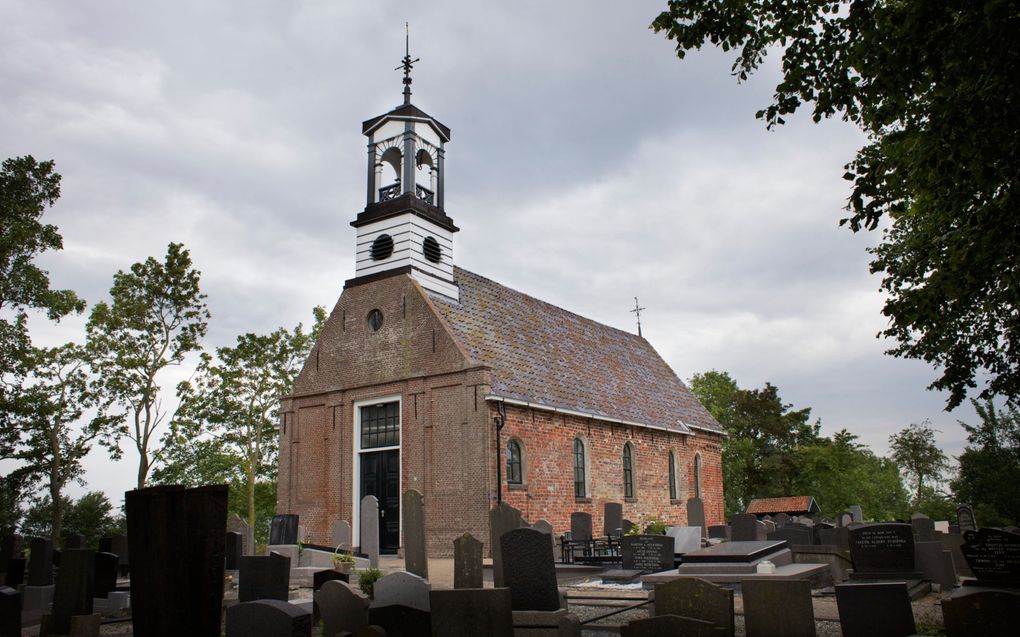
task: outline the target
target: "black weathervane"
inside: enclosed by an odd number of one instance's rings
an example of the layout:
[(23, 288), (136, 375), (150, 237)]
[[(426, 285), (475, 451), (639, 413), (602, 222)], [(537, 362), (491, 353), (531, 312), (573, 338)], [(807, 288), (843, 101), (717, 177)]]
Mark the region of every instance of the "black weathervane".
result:
[(396, 67), (395, 70), (399, 70), (403, 69), (404, 73), (403, 83), (404, 85), (403, 93), (404, 99), (404, 104), (410, 104), (411, 89), (410, 88), (412, 81), (410, 74), (414, 63), (420, 61), (420, 58), (411, 59), (409, 52), (409, 25), (405, 21), (405, 55), (400, 66)]
[(647, 308), (640, 307), (638, 301), (638, 297), (634, 297), (635, 301), (635, 308), (629, 311), (634, 314), (635, 312), (637, 321), (638, 333), (639, 337), (642, 336), (640, 317), (640, 312)]

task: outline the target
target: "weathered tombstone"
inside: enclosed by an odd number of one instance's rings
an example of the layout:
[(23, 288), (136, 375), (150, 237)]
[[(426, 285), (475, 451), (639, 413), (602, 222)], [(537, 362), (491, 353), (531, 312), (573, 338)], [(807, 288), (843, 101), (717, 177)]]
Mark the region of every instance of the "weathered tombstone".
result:
[(119, 560), (118, 556), (112, 553), (101, 552), (95, 554), (94, 561), (94, 595), (98, 598), (107, 598), (110, 592), (116, 589)]
[(687, 522), (687, 526), (700, 526), (702, 529), (702, 536), (707, 538), (708, 534), (704, 509), (704, 504), (701, 498), (695, 497), (688, 500), (686, 504)]
[(982, 637), (1015, 634), (1020, 617), (1020, 590), (993, 589), (980, 587), (964, 587), (942, 601), (943, 618), (947, 637)]
[(465, 533), (454, 541), (454, 589), (461, 589), (467, 588), (474, 589), (483, 587), (483, 543), (476, 539), (469, 533)]
[(732, 541), (759, 541), (767, 539), (764, 530), (764, 525), (759, 522), (754, 514), (740, 513), (733, 516), (730, 523), (732, 531)]
[(62, 548), (66, 549), (73, 548), (77, 549), (80, 548), (85, 548), (85, 535), (78, 533), (68, 533), (65, 538)]
[(331, 569), (317, 570), (313, 574), (313, 592), (320, 590), (323, 584), (328, 581), (341, 581), (348, 584), (350, 580), (350, 574)]
[(674, 554), (683, 554), (700, 549), (702, 539), (700, 527), (689, 527), (669, 526), (666, 531), (666, 535), (674, 539), (674, 545), (673, 550)]
[(731, 529), (729, 525), (713, 525), (708, 527), (708, 537), (714, 539), (724, 539), (729, 540), (731, 536)]
[(840, 551), (849, 551), (849, 529), (846, 527), (835, 527), (830, 529), (822, 529), (817, 533), (818, 544), (837, 547)]
[(809, 546), (813, 544), (813, 529), (804, 526), (800, 524), (789, 524), (781, 528), (767, 534), (767, 540), (785, 540), (790, 547), (797, 546)]
[(811, 585), (809, 580), (778, 579), (746, 579), (741, 584), (746, 633), (747, 637), (771, 637), (777, 635), (788, 637), (815, 637), (816, 631), (811, 593)]
[(351, 545), (351, 528), (349, 523), (344, 520), (339, 520), (333, 524), (331, 535), (331, 546), (349, 548)]
[(572, 541), (578, 541), (591, 540), (593, 531), (592, 526), (592, 518), (590, 514), (586, 512), (573, 512), (570, 517), (571, 537)]
[(501, 537), (501, 548), (504, 584), (511, 589), (513, 610), (526, 610), (547, 611), (559, 609), (559, 599), (552, 548), (545, 534), (535, 530), (522, 528), (509, 531)]
[(550, 543), (553, 547), (554, 556), (556, 552), (556, 540), (551, 523), (541, 518), (530, 527), (549, 536)]
[(956, 575), (952, 563), (951, 552), (945, 548), (941, 540), (915, 542), (915, 568), (924, 575), (925, 579), (938, 583), (944, 592), (957, 585)]
[(257, 600), (237, 604), (228, 608), (226, 612), (225, 633), (226, 637), (311, 637), (312, 614), (296, 605), (280, 600)]
[(915, 536), (915, 541), (927, 542), (935, 540), (934, 531), (934, 523), (932, 519), (925, 515), (920, 513), (914, 513), (911, 517), (911, 523)]
[(1020, 535), (1001, 530), (981, 527), (978, 531), (968, 531), (964, 533), (965, 544), (961, 548), (967, 562), (980, 584), (987, 585), (1020, 585)]
[(329, 581), (324, 583), (320, 589), (314, 593), (314, 602), (324, 625), (323, 635), (336, 635), (345, 631), (353, 633), (369, 622), (368, 610), (370, 602), (367, 596), (355, 590), (346, 583), (337, 581)]
[(852, 522), (856, 523), (860, 523), (864, 521), (862, 506), (854, 504), (849, 506), (848, 509), (852, 516)]
[(221, 628), (224, 573), (224, 545), (228, 489), (225, 484), (187, 489), (179, 486), (163, 486), (127, 491), (126, 496), (128, 539), (132, 567), (131, 604), (134, 637), (218, 637)]
[(24, 583), (26, 566), (27, 562), (24, 558), (9, 558), (6, 563), (5, 580), (5, 585), (16, 590)]
[(620, 627), (621, 637), (670, 637), (674, 636), (693, 637), (712, 637), (716, 634), (713, 623), (701, 620), (673, 615), (663, 615), (648, 618), (632, 620), (627, 624)]
[(490, 535), (490, 551), (493, 562), (493, 571), (494, 585), (501, 588), (504, 584), (502, 564), (502, 552), (500, 548), (500, 537), (507, 532), (520, 528), (522, 524), (521, 512), (505, 502), (499, 504), (489, 511)]
[(408, 489), (403, 495), (403, 518), (405, 565), (406, 570), (428, 580), (428, 562), (426, 548), (425, 521), (425, 512), (422, 494), (414, 489)]
[(232, 513), (228, 518), (227, 531), (232, 532), (240, 533), (243, 539), (242, 544), (242, 555), (252, 555), (255, 549), (254, 542), (254, 533), (252, 527), (247, 524), (246, 520), (241, 517), (236, 513)]
[(21, 594), (16, 590), (6, 586), (0, 586), (0, 637), (22, 637), (21, 611)]
[[(631, 535), (621, 538), (621, 547), (622, 569), (627, 570), (634, 570), (646, 573), (654, 573), (672, 569), (674, 565), (674, 553), (675, 539), (669, 536), (655, 535)], [(690, 527), (698, 530), (700, 543), (700, 529), (696, 527)]]
[(604, 506), (603, 535), (607, 537), (614, 536), (618, 536), (622, 534), (623, 514), (623, 504), (614, 502), (607, 502)]
[(978, 529), (972, 506), (965, 504), (957, 505), (956, 514), (957, 512), (957, 524), (959, 527), (961, 533), (969, 530), (974, 532)]
[(722, 628), (722, 632), (725, 637), (734, 637), (735, 628), (734, 619), (734, 590), (722, 588), (700, 578), (682, 578), (668, 582), (655, 584), (655, 603), (654, 612), (655, 616), (668, 615), (676, 615), (710, 622), (714, 625)]
[(52, 541), (47, 538), (32, 537), (29, 543), (30, 551), (28, 582), (28, 586), (47, 586), (53, 584)]
[(850, 553), (855, 572), (855, 578), (879, 578), (891, 576), (908, 576), (912, 575), (916, 578), (914, 550), (914, 539), (911, 525), (899, 523), (886, 523), (860, 526), (849, 530)]
[(243, 537), (240, 533), (234, 532), (227, 532), (225, 536), (225, 570), (237, 570), (239, 567), (239, 560), (243, 553)]
[(781, 529), (792, 521), (788, 514), (784, 512), (780, 512), (772, 519), (776, 525), (777, 529)]
[(429, 612), (414, 608), (397, 605), (389, 605), (387, 606), (374, 606), (369, 609), (370, 624), (382, 628), (387, 636), (416, 637), (431, 637), (431, 620)]
[(849, 527), (854, 521), (853, 514), (849, 511), (844, 511), (839, 513), (837, 517), (837, 526), (842, 527)]
[(289, 557), (273, 552), (268, 556), (242, 556), (239, 561), (239, 576), (238, 599), (241, 603), (264, 599), (271, 599), (287, 601), (289, 597), (289, 584), (291, 561)]
[(299, 516), (292, 514), (280, 514), (273, 517), (270, 526), (269, 545), (290, 545), (297, 544), (298, 540), (298, 532)]
[(373, 568), (378, 566), (379, 546), (379, 510), (378, 499), (373, 495), (368, 495), (361, 499), (360, 508), (360, 522), (361, 526), (360, 537), (360, 551), (367, 556)]
[(906, 582), (874, 582), (840, 584), (835, 586), (838, 610), (843, 637), (893, 637), (915, 635), (916, 629)]
[(433, 590), (430, 595), (430, 601), (432, 636), (437, 637), (513, 637), (512, 600), (511, 591), (506, 588), (484, 589), (480, 588), (452, 590)]
[(413, 608), (423, 611), (429, 611), (429, 594), (431, 587), (429, 583), (421, 577), (412, 573), (399, 571), (385, 575), (374, 583), (372, 606), (401, 606)]
[(51, 633), (70, 636), (72, 616), (92, 615), (93, 610), (94, 552), (90, 549), (78, 549), (64, 549), (62, 556), (62, 563), (57, 577), (51, 614), (43, 616), (40, 634), (47, 635)]

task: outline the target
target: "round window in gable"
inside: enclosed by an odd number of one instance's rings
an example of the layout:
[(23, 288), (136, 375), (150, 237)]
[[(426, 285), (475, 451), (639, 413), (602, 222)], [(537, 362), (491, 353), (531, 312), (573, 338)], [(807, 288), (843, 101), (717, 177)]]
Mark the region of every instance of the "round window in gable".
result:
[(394, 244), (392, 237), (386, 234), (381, 234), (373, 241), (371, 249), (371, 256), (373, 260), (378, 261), (386, 259), (392, 255)]
[(439, 263), (442, 256), (441, 248), (437, 240), (431, 236), (427, 236), (423, 242), (423, 253), (427, 260), (434, 263)]
[(372, 331), (378, 331), (381, 327), (383, 323), (383, 313), (378, 309), (372, 309), (367, 316), (367, 323)]

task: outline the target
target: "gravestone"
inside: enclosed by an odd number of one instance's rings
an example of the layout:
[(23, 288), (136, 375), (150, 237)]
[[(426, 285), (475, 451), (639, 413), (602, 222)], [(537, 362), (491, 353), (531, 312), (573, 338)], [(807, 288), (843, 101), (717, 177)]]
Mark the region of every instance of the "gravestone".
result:
[(918, 578), (915, 570), (914, 541), (913, 531), (911, 525), (899, 523), (884, 523), (860, 526), (849, 530), (850, 553), (855, 572), (855, 577), (880, 578), (884, 576), (900, 576)]
[(53, 600), (52, 613), (44, 616), (40, 633), (46, 635), (53, 633), (64, 635), (70, 634), (72, 616), (91, 615), (93, 611), (94, 553), (92, 549), (80, 549), (64, 549), (62, 553), (62, 562), (56, 582)]
[(849, 505), (849, 511), (852, 516), (852, 523), (862, 523), (864, 520), (863, 515), (863, 511), (861, 505)]
[(541, 518), (530, 527), (549, 536), (550, 544), (553, 546), (554, 556), (556, 552), (556, 540), (551, 523)]
[(378, 499), (373, 495), (367, 495), (361, 500), (360, 509), (360, 552), (368, 557), (371, 567), (378, 567), (379, 549), (379, 510)]
[(408, 489), (403, 495), (403, 518), (405, 565), (406, 570), (428, 580), (428, 562), (426, 549), (425, 512), (422, 494), (414, 489)]
[(771, 520), (761, 520), (765, 530), (766, 536), (767, 538), (767, 534), (774, 531), (778, 528), (776, 524)]
[(504, 585), (502, 562), (502, 552), (500, 548), (500, 538), (506, 532), (520, 528), (522, 524), (521, 512), (505, 502), (499, 504), (489, 511), (490, 535), (490, 551), (493, 562), (493, 571), (494, 585), (499, 588)]
[(778, 579), (745, 579), (741, 584), (746, 633), (747, 637), (772, 637), (780, 634), (786, 637), (816, 637), (816, 630), (811, 593), (810, 580)]
[(742, 513), (734, 515), (730, 521), (732, 541), (759, 541), (767, 539), (764, 527), (758, 520), (754, 514)]
[(962, 534), (956, 533), (949, 533), (943, 535), (941, 539), (944, 547), (951, 552), (954, 568), (958, 576), (963, 577), (975, 577), (967, 562), (963, 554), (962, 549), (964, 542), (964, 538)]
[(331, 535), (331, 546), (336, 547), (350, 548), (351, 544), (351, 528), (349, 523), (344, 520), (339, 520), (333, 524)]
[(938, 583), (943, 591), (947, 591), (957, 584), (956, 575), (953, 565), (950, 551), (944, 548), (942, 540), (915, 542), (915, 568), (924, 575), (925, 579)]
[(837, 515), (837, 526), (842, 527), (848, 527), (855, 522), (854, 521), (853, 514), (849, 511), (843, 511)]
[(982, 637), (1015, 634), (1020, 620), (1020, 590), (1010, 590), (979, 587), (965, 587), (956, 591), (950, 596), (942, 601), (943, 618), (947, 637)]
[(17, 590), (6, 586), (0, 586), (0, 637), (22, 637), (21, 608), (21, 595)]
[(375, 582), (373, 589), (373, 597), (372, 606), (401, 606), (413, 608), (423, 611), (429, 611), (429, 594), (431, 587), (429, 583), (421, 577), (412, 573), (398, 571), (386, 575)]
[[(631, 535), (622, 537), (621, 543), (622, 569), (627, 570), (635, 570), (644, 573), (655, 573), (671, 569), (674, 565), (674, 551), (675, 539), (669, 536), (655, 535)], [(698, 528), (699, 538), (700, 543), (700, 528)]]
[(570, 517), (571, 540), (578, 541), (591, 540), (593, 531), (592, 524), (592, 518), (590, 514), (585, 512), (573, 512)]
[(110, 552), (118, 555), (118, 560), (120, 573), (123, 577), (128, 574), (130, 564), (129, 559), (129, 545), (127, 536), (123, 535), (117, 535), (110, 538), (111, 542), (109, 550), (103, 552)]
[(604, 515), (603, 534), (605, 537), (618, 536), (625, 532), (622, 528), (623, 522), (623, 505), (615, 502), (607, 502), (604, 506)]
[(704, 504), (701, 498), (695, 497), (688, 500), (686, 504), (687, 522), (687, 526), (700, 526), (702, 529), (702, 536), (707, 538), (708, 534), (704, 509)]
[(474, 588), (453, 590), (433, 590), (430, 595), (432, 637), (513, 637), (512, 600), (511, 591), (506, 588), (487, 589)]
[(976, 531), (968, 531), (964, 533), (965, 544), (961, 548), (968, 565), (981, 585), (1020, 586), (1020, 535), (1001, 530), (988, 528), (981, 528)]
[(631, 620), (628, 624), (620, 626), (621, 637), (672, 637), (676, 636), (689, 637), (712, 637), (716, 634), (715, 627), (711, 622), (673, 615), (663, 615), (649, 618)]
[(776, 524), (777, 530), (782, 528), (791, 522), (791, 518), (788, 514), (784, 512), (780, 512), (773, 518), (773, 522)]
[(888, 637), (915, 635), (916, 629), (906, 582), (873, 582), (839, 584), (835, 586), (838, 610), (843, 637)]
[(255, 550), (254, 541), (254, 533), (252, 527), (248, 525), (246, 521), (236, 513), (232, 513), (228, 518), (227, 531), (232, 532), (240, 533), (243, 539), (242, 544), (242, 555), (253, 555)]
[(821, 538), (825, 531), (829, 531), (835, 528), (840, 528), (842, 527), (837, 527), (829, 523), (822, 522), (816, 524), (811, 528), (812, 534), (812, 544), (817, 545), (822, 543)]
[(23, 558), (8, 558), (5, 574), (5, 585), (16, 590), (24, 583), (27, 561)]
[(624, 518), (621, 527), (624, 534), (628, 532), (634, 527), (634, 523), (631, 520)]
[(957, 516), (957, 524), (959, 527), (961, 533), (968, 531), (976, 531), (978, 528), (972, 506), (965, 504), (957, 506), (956, 510)]
[(813, 544), (813, 529), (804, 526), (800, 524), (789, 524), (781, 528), (767, 534), (767, 540), (785, 540), (790, 547), (797, 546), (809, 546)]
[(849, 529), (845, 527), (836, 527), (829, 529), (823, 529), (818, 532), (817, 538), (820, 545), (834, 546), (842, 551), (849, 551)]
[(94, 562), (94, 595), (98, 598), (107, 598), (110, 592), (115, 591), (117, 584), (117, 580), (119, 560), (118, 556), (112, 553), (105, 552), (95, 553)]
[(131, 603), (134, 637), (218, 637), (220, 633), (224, 576), (224, 546), (228, 489), (225, 484), (187, 489), (179, 486), (161, 486), (129, 491), (125, 494), (129, 549), (132, 567), (131, 588)]
[(367, 625), (369, 621), (368, 610), (370, 602), (367, 596), (355, 590), (346, 583), (338, 581), (326, 581), (314, 595), (314, 602), (324, 625), (323, 635), (336, 635), (345, 631), (353, 633), (362, 627)]
[(369, 620), (371, 625), (380, 627), (384, 630), (387, 637), (395, 636), (408, 637), (431, 637), (431, 620), (429, 612), (414, 608), (397, 605), (389, 605), (387, 606), (374, 606), (369, 609)]
[(731, 536), (731, 529), (729, 525), (713, 525), (708, 527), (708, 537), (714, 539), (724, 539), (729, 540)]
[(239, 561), (239, 575), (238, 598), (239, 602), (246, 602), (264, 599), (287, 601), (289, 597), (289, 585), (291, 562), (290, 558), (272, 551), (269, 556), (242, 556)]
[(323, 584), (328, 581), (341, 581), (348, 584), (350, 580), (350, 574), (331, 569), (317, 570), (313, 574), (313, 592), (320, 590)]
[(311, 637), (312, 614), (296, 605), (278, 600), (256, 600), (237, 604), (226, 609), (225, 637)]
[(476, 539), (469, 533), (465, 533), (454, 541), (454, 589), (474, 589), (483, 587), (483, 543)]
[(16, 555), (15, 547), (18, 542), (18, 536), (12, 533), (4, 534), (0, 541), (0, 564), (6, 564), (6, 560), (21, 556), (21, 551)]
[(298, 534), (299, 516), (294, 514), (280, 514), (273, 517), (271, 522), (269, 540), (268, 545), (293, 545), (298, 543)]
[(685, 554), (700, 549), (702, 539), (700, 527), (686, 527), (672, 526), (667, 528), (666, 535), (674, 539), (674, 545), (673, 550), (674, 554)]
[(243, 554), (243, 537), (240, 533), (234, 532), (227, 532), (225, 536), (225, 570), (237, 570), (239, 567), (239, 562), (240, 558)]
[(914, 513), (911, 517), (911, 523), (915, 536), (915, 541), (927, 542), (935, 540), (934, 529), (934, 523), (932, 519), (925, 515), (920, 513)]
[(559, 597), (552, 548), (546, 535), (536, 530), (523, 528), (509, 531), (501, 537), (501, 553), (505, 586), (511, 589), (513, 610), (553, 611), (559, 609)]
[(52, 541), (47, 538), (32, 537), (29, 542), (30, 557), (28, 567), (28, 586), (48, 586), (53, 584)]
[(78, 533), (69, 533), (65, 538), (64, 543), (62, 548), (66, 549), (71, 548), (85, 548), (85, 535)]
[(701, 578), (682, 578), (668, 582), (655, 584), (654, 616), (658, 617), (664, 615), (676, 615), (709, 622), (722, 629), (722, 634), (726, 637), (734, 637), (734, 594), (733, 590), (717, 586)]

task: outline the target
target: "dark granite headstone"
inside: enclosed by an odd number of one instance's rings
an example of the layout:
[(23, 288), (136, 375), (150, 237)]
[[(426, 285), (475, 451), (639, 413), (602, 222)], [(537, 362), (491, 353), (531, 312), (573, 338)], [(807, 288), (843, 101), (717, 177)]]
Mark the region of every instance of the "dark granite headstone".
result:
[(720, 628), (724, 637), (733, 637), (735, 632), (734, 613), (734, 591), (721, 587), (701, 578), (682, 578), (668, 582), (655, 584), (655, 603), (654, 612), (655, 616), (676, 615), (709, 622)]
[(906, 583), (902, 582), (843, 583), (835, 586), (838, 610), (843, 637), (893, 637), (915, 635), (916, 628)]
[(707, 537), (708, 533), (704, 508), (704, 504), (701, 498), (695, 497), (688, 500), (686, 504), (687, 522), (687, 526), (701, 526), (703, 531), (703, 537)]
[(831, 524), (822, 522), (814, 525), (811, 529), (812, 533), (812, 544), (818, 545), (822, 543), (821, 538), (824, 532), (837, 528), (840, 528)]
[(588, 540), (592, 539), (593, 528), (592, 525), (592, 516), (586, 512), (573, 512), (570, 517), (571, 539), (575, 541)]
[(221, 628), (224, 581), (224, 544), (228, 490), (226, 484), (189, 488), (178, 486), (160, 486), (126, 492), (128, 542), (132, 566), (131, 603), (134, 637), (219, 637)]
[(956, 575), (953, 568), (950, 550), (945, 549), (941, 540), (921, 541), (915, 542), (915, 568), (924, 575), (925, 579), (938, 583), (943, 591), (947, 591), (956, 585)]
[(433, 590), (430, 594), (432, 637), (513, 637), (512, 598), (510, 590), (506, 588), (487, 589), (473, 588), (453, 590)]
[(729, 540), (731, 536), (731, 529), (729, 525), (713, 525), (708, 527), (708, 537), (715, 539), (725, 539)]
[(298, 540), (298, 534), (299, 516), (294, 514), (282, 514), (273, 516), (270, 527), (269, 545), (290, 545), (297, 544)]
[(324, 627), (323, 635), (336, 635), (340, 633), (354, 633), (360, 628), (368, 624), (369, 599), (364, 595), (347, 584), (339, 581), (328, 581), (323, 584), (320, 590), (314, 592), (314, 602)]
[(15, 547), (18, 542), (18, 535), (11, 533), (9, 533), (0, 538), (0, 564), (6, 564), (6, 560), (22, 556), (20, 553), (16, 555)]
[(845, 527), (836, 527), (829, 529), (823, 529), (818, 532), (817, 538), (820, 545), (834, 546), (843, 551), (849, 551), (849, 529)]
[(777, 540), (766, 540), (751, 542), (726, 542), (717, 544), (685, 554), (683, 560), (684, 564), (725, 563), (749, 563), (759, 559), (768, 557), (785, 550), (788, 546), (785, 541)]
[(1020, 624), (1020, 591), (979, 587), (963, 587), (942, 601), (942, 610), (947, 637), (989, 637), (993, 635), (1007, 635), (1016, 633)]
[(620, 628), (620, 637), (673, 637), (677, 636), (690, 637), (712, 637), (716, 635), (715, 627), (711, 622), (673, 615), (664, 615), (653, 617), (633, 620)]
[(261, 599), (273, 599), (287, 601), (289, 594), (290, 558), (274, 552), (267, 556), (242, 556), (239, 561), (239, 578), (238, 599), (242, 602), (253, 601)]
[(627, 570), (634, 570), (646, 573), (653, 573), (668, 570), (674, 568), (674, 537), (659, 535), (631, 535), (622, 537), (621, 543), (622, 569)]
[(773, 521), (776, 525), (777, 529), (781, 529), (791, 522), (791, 518), (788, 514), (784, 512), (779, 512), (773, 519)]
[(313, 572), (313, 591), (317, 591), (320, 590), (323, 584), (328, 581), (341, 581), (348, 584), (350, 580), (350, 575), (333, 569), (326, 569)]
[(95, 554), (94, 563), (94, 595), (98, 598), (106, 598), (110, 592), (116, 590), (119, 560), (118, 556), (111, 553), (101, 552)]
[(70, 633), (72, 615), (91, 615), (93, 610), (94, 551), (90, 549), (63, 549), (62, 562), (56, 581), (52, 606), (52, 618), (49, 627), (51, 632), (63, 635)]
[(798, 524), (790, 524), (767, 534), (767, 540), (785, 540), (791, 547), (799, 545), (801, 546), (813, 544), (813, 530)]
[(733, 516), (730, 523), (732, 541), (758, 541), (767, 539), (764, 530), (764, 525), (760, 524), (755, 514), (741, 513)]
[(28, 568), (28, 586), (47, 586), (53, 584), (53, 565), (52, 558), (53, 552), (52, 541), (47, 538), (32, 537), (29, 543), (30, 556)]
[(99, 539), (98, 546), (98, 552), (114, 553), (113, 548), (113, 544), (112, 537), (104, 536)]
[(405, 565), (406, 570), (428, 580), (428, 560), (426, 550), (426, 528), (424, 501), (422, 494), (414, 489), (408, 489), (403, 496), (403, 505), (402, 516)]
[(234, 532), (227, 532), (225, 535), (225, 570), (237, 570), (239, 567), (239, 560), (243, 553), (243, 537), (240, 533)]
[(119, 556), (119, 566), (121, 575), (126, 575), (129, 570), (129, 545), (127, 536), (121, 535), (111, 537), (111, 550), (103, 552), (111, 552)]
[(964, 504), (957, 506), (956, 510), (957, 516), (957, 524), (959, 527), (961, 533), (965, 531), (976, 531), (978, 528), (973, 510), (973, 508), (969, 505)]
[(312, 614), (298, 606), (279, 600), (258, 600), (236, 604), (226, 610), (225, 637), (311, 637)]
[(483, 587), (483, 543), (476, 539), (469, 533), (465, 533), (454, 541), (454, 589), (474, 589)]
[(914, 535), (911, 525), (898, 523), (886, 523), (865, 525), (849, 529), (850, 552), (856, 575), (869, 574), (882, 575), (905, 574), (915, 573), (914, 544)]
[(430, 613), (419, 609), (398, 605), (389, 605), (369, 608), (369, 620), (371, 625), (378, 626), (385, 630), (386, 636), (417, 637), (431, 637), (431, 620)]
[(981, 528), (976, 531), (968, 531), (964, 533), (965, 544), (960, 549), (979, 583), (1013, 587), (1020, 586), (1020, 535), (1001, 530), (988, 528)]
[(504, 502), (491, 509), (489, 513), (490, 531), (490, 551), (493, 562), (493, 570), (494, 586), (499, 587), (504, 585), (502, 561), (502, 554), (499, 541), (501, 536), (506, 532), (520, 528), (522, 524), (521, 512)]
[(27, 560), (21, 557), (8, 559), (5, 574), (5, 585), (16, 590), (24, 583)]
[(86, 539), (84, 535), (79, 533), (70, 533), (66, 535), (62, 548), (66, 549), (73, 548), (85, 548)]
[(786, 637), (815, 637), (816, 631), (811, 593), (810, 580), (770, 579), (745, 579), (741, 584), (746, 633), (747, 637), (771, 637), (779, 635)]
[(559, 599), (552, 547), (546, 535), (538, 531), (523, 528), (506, 532), (501, 538), (501, 549), (503, 568), (503, 575), (505, 586), (511, 589), (513, 610), (533, 610), (546, 611), (559, 609)]
[(607, 502), (604, 506), (603, 535), (607, 537), (612, 536), (618, 536), (627, 530), (622, 530), (623, 518), (623, 504), (615, 502)]
[(0, 637), (22, 637), (21, 608), (21, 594), (15, 589), (4, 586), (0, 586)]
[(911, 523), (915, 536), (915, 540), (924, 542), (935, 540), (934, 531), (934, 521), (926, 515), (919, 513), (914, 513), (911, 517)]

